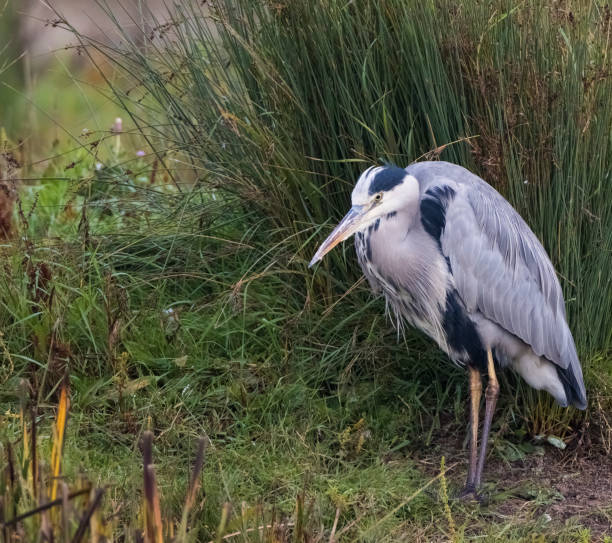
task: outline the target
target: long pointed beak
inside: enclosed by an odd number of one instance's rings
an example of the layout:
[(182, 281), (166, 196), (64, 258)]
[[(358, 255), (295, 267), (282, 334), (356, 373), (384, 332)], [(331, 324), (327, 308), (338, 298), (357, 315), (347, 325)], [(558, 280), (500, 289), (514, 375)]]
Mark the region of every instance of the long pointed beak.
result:
[(361, 223), (361, 220), (366, 210), (363, 206), (353, 206), (324, 242), (323, 242), (310, 262), (308, 267), (311, 267), (320, 260), (337, 245), (351, 236), (357, 231)]

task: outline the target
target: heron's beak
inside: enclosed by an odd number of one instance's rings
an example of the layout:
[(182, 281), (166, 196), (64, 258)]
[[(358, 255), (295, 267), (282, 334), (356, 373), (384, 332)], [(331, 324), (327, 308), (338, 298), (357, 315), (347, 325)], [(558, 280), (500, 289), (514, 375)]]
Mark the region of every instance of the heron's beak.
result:
[(324, 242), (323, 242), (310, 262), (308, 267), (312, 267), (315, 263), (319, 261), (330, 251), (337, 245), (351, 236), (358, 230), (361, 224), (361, 220), (368, 209), (364, 206), (353, 206)]

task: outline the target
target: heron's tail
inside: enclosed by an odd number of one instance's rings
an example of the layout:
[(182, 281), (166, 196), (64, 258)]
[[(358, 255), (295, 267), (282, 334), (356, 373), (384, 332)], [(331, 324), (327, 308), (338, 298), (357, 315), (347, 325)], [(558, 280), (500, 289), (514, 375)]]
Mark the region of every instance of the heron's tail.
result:
[(578, 378), (574, 373), (571, 365), (565, 369), (559, 366), (556, 366), (557, 372), (565, 391), (568, 405), (572, 405), (581, 410), (586, 409), (587, 403), (586, 394), (584, 390), (584, 384), (578, 381), (579, 378), (582, 382), (582, 374)]

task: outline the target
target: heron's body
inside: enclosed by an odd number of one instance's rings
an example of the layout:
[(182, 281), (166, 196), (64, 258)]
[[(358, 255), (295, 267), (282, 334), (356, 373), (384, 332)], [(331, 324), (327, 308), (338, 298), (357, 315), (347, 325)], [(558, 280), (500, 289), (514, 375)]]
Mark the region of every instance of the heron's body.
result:
[[(412, 204), (380, 218), (356, 235), (356, 246), (359, 262), (372, 287), (383, 293), (400, 326), (403, 320), (427, 333), (456, 364), (475, 366), (486, 373), (486, 348), (490, 346), (498, 365), (513, 367), (533, 388), (546, 390), (563, 406), (585, 407), (585, 396), (581, 370), (571, 334), (566, 323), (562, 293), (553, 268), (537, 238), (507, 201), (485, 182), (462, 167), (444, 162), (422, 162), (406, 168), (406, 173), (416, 178), (420, 197)], [(485, 233), (481, 228), (484, 212), (495, 216), (488, 221), (495, 224), (496, 231)]]
[[(339, 242), (355, 234), (358, 260), (373, 289), (385, 295), (388, 306), (401, 328), (405, 322), (422, 330), (436, 342), (452, 361), (470, 370), (470, 381), (472, 424), (471, 459), (466, 488), (471, 492), (478, 488), (486, 454), (487, 438), (499, 388), (494, 367), (512, 367), (534, 388), (547, 391), (563, 406), (573, 405), (581, 409), (586, 408), (586, 393), (574, 342), (566, 321), (562, 292), (552, 265), (536, 236), (509, 203), (486, 182), (462, 167), (445, 162), (420, 162), (403, 169), (393, 166), (370, 168), (361, 175), (352, 194), (353, 207), (318, 250), (311, 264), (320, 259)], [(489, 381), (480, 457), (476, 463), (476, 447), (481, 384), (480, 373), (488, 373)]]

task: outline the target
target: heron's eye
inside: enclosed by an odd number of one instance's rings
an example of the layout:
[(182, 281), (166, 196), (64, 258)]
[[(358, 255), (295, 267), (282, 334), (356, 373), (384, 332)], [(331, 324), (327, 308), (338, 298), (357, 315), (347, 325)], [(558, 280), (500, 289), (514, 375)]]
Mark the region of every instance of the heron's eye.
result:
[(375, 202), (379, 202), (381, 201), (383, 196), (381, 191), (375, 195), (374, 200)]

